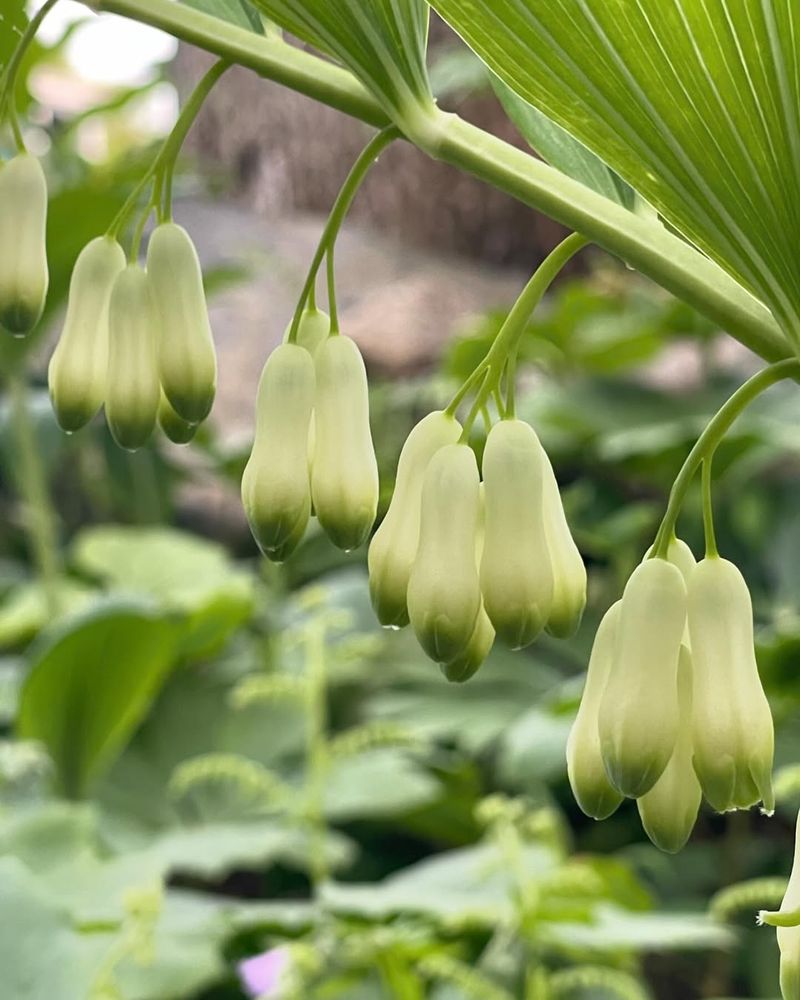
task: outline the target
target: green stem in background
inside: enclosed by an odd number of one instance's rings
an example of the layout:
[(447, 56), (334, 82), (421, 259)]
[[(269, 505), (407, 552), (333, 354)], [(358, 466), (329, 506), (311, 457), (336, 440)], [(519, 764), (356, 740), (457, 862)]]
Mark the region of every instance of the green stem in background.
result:
[(666, 558), (670, 541), (674, 534), (678, 517), (689, 487), (698, 469), (706, 458), (710, 458), (737, 417), (763, 392), (779, 381), (800, 378), (800, 360), (788, 359), (763, 369), (742, 385), (723, 405), (710, 421), (690, 452), (672, 486), (666, 512), (657, 533), (650, 557)]
[(465, 421), (462, 439), (466, 440), (470, 427), (481, 407), (492, 392), (497, 389), (510, 356), (517, 349), (519, 341), (531, 316), (555, 278), (574, 255), (589, 243), (581, 234), (572, 234), (559, 244), (545, 259), (534, 273), (513, 306), (486, 356), (476, 370), (465, 383), (447, 407), (446, 412), (453, 415), (478, 373), (486, 372), (486, 376), (476, 397), (476, 404)]
[(324, 620), (321, 616), (309, 624), (306, 642), (306, 653), (307, 711), (306, 715), (307, 741), (306, 818), (311, 831), (309, 847), (311, 880), (316, 895), (328, 877), (326, 825), (325, 819), (324, 798), (328, 767), (326, 647), (327, 631)]
[(712, 485), (712, 472), (713, 454), (705, 458), (702, 465), (703, 520), (705, 539), (705, 554), (707, 558), (718, 557), (719, 554), (716, 541), (713, 518)]
[[(426, 118), (416, 134), (407, 136), (431, 156), (457, 166), (567, 226), (618, 257), (699, 310), (769, 363), (791, 356), (790, 345), (769, 310), (721, 268), (677, 236), (670, 233), (659, 221), (638, 216), (526, 153), (454, 116), (440, 112)], [(169, 0), (91, 0), (93, 9), (110, 11), (159, 28), (328, 105), (380, 128), (389, 124), (385, 110), (349, 72), (272, 37), (263, 36)]]
[(48, 619), (58, 614), (58, 583), (60, 572), (60, 559), (57, 539), (56, 516), (52, 506), (47, 483), (46, 473), (30, 411), (30, 397), (24, 374), (18, 373), (9, 376), (8, 385), (19, 466), (18, 482), (24, 507), (24, 522), (30, 548), (43, 588)]
[[(172, 180), (177, 156), (189, 130), (213, 86), (229, 66), (228, 62), (221, 60), (214, 65), (201, 79), (184, 105), (172, 130), (163, 143), (158, 154), (122, 206), (106, 232), (109, 237), (117, 239), (146, 188), (155, 181), (154, 203), (159, 209), (159, 221), (171, 218), (171, 194)], [(165, 200), (165, 208), (161, 207), (162, 193)]]
[(22, 60), (28, 48), (32, 42), (43, 20), (54, 6), (57, 0), (45, 0), (44, 4), (30, 20), (0, 78), (0, 122), (7, 112), (15, 140), (21, 153), (25, 151), (24, 141), (18, 124), (14, 102), (14, 94), (16, 83), (16, 77)]
[[(370, 140), (355, 162), (343, 184), (336, 199), (321, 236), (295, 311), (288, 338), (290, 343), (296, 342), (301, 315), (315, 285), (319, 269), (326, 253), (331, 250), (347, 213), (360, 186), (374, 162), (383, 150), (401, 134), (393, 125), (384, 129)], [(329, 256), (329, 292), (333, 284), (332, 271), (332, 256)], [(335, 297), (330, 307), (335, 310)]]

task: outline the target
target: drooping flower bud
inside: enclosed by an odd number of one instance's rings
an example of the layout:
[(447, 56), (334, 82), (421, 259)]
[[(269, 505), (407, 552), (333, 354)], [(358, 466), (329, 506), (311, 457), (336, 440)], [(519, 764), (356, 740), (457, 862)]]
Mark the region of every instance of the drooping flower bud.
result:
[(39, 159), (23, 152), (0, 167), (0, 324), (14, 335), (23, 335), (33, 328), (40, 318), (44, 307), (49, 280), (45, 238), (48, 200), (46, 180)]
[(465, 444), (451, 444), (439, 449), (429, 461), (422, 488), (419, 545), (409, 581), (407, 597), (410, 622), (424, 651), (438, 663), (450, 663), (463, 654), (472, 639), (481, 605), (481, 590), (475, 559), (475, 542), (479, 519), (479, 475), (474, 452)]
[(586, 602), (587, 576), (584, 563), (567, 523), (556, 478), (548, 456), (540, 444), (542, 452), (543, 504), (545, 532), (553, 577), (553, 598), (546, 626), (547, 632), (559, 638), (568, 638), (576, 632), (581, 620)]
[(315, 441), (311, 478), (313, 503), (320, 524), (336, 546), (347, 551), (357, 548), (367, 539), (376, 516), (379, 491), (378, 471), (370, 429), (368, 384), (363, 360), (354, 340), (337, 334), (323, 342), (316, 351)]
[(256, 424), (253, 448), (242, 478), (242, 501), (251, 530), (262, 552), (277, 563), (285, 560), (302, 538), (310, 516), (311, 497), (307, 456), (308, 429), (315, 395), (314, 363), (309, 352), (295, 344), (281, 344), (268, 358), (260, 379), (256, 405)]
[(677, 674), (680, 648), (686, 620), (686, 588), (680, 571), (664, 559), (652, 558), (639, 565), (627, 583), (622, 600), (617, 648), (600, 705), (599, 731), (605, 768), (611, 782), (624, 795), (637, 798), (649, 791), (664, 771), (675, 749), (679, 720)]
[(461, 426), (457, 420), (443, 411), (435, 411), (427, 416), (412, 429), (402, 449), (399, 460), (394, 493), (386, 515), (371, 541), (368, 553), (369, 580), (372, 603), (380, 623), (385, 626), (401, 627), (408, 623), (407, 595), (408, 583), (419, 542), (421, 497), (425, 471), (432, 456), (442, 447), (457, 442), (461, 432)]
[(752, 606), (747, 586), (739, 570), (729, 561), (712, 556), (699, 562), (691, 575), (688, 591), (688, 621), (694, 669), (693, 702), (694, 766), (704, 794), (714, 809), (720, 812), (749, 807), (761, 800), (767, 812), (774, 810), (772, 775), (774, 739), (771, 712), (759, 677), (754, 648)]
[(669, 853), (677, 853), (686, 843), (694, 827), (702, 798), (702, 792), (692, 765), (692, 665), (690, 650), (683, 644), (679, 656), (678, 680), (679, 726), (675, 749), (663, 773), (651, 790), (638, 799), (637, 806), (644, 829), (651, 841), (662, 850)]
[[(777, 940), (780, 952), (780, 986), (783, 1000), (798, 1000), (800, 996), (800, 923), (796, 926), (777, 926)], [(788, 885), (778, 914), (795, 914), (794, 920), (790, 919), (787, 923), (794, 923), (800, 910), (800, 817), (798, 817), (795, 838), (794, 859)]]
[[(315, 355), (318, 348), (327, 338), (330, 332), (330, 318), (324, 310), (306, 308), (301, 313), (296, 340), (297, 344)], [(284, 341), (288, 340), (292, 325), (291, 321), (285, 330)]]
[(599, 716), (601, 700), (616, 651), (617, 635), (622, 601), (618, 601), (606, 613), (598, 629), (593, 645), (580, 707), (567, 742), (567, 768), (570, 785), (577, 803), (585, 814), (597, 820), (605, 819), (617, 809), (623, 797), (610, 783), (606, 773), (601, 752), (599, 732)]
[(65, 321), (61, 336), (51, 359), (48, 372), (49, 391), (58, 424), (66, 431), (73, 432), (85, 426), (99, 410), (105, 397), (108, 362), (109, 327), (109, 306), (112, 288), (117, 277), (126, 267), (125, 253), (115, 239), (104, 236), (93, 240), (81, 251), (72, 273)]
[(215, 395), (217, 370), (216, 356), (203, 285), (201, 266), (193, 243), (185, 229), (173, 222), (158, 225), (150, 238), (147, 255), (147, 273), (151, 284), (159, 328), (157, 337), (159, 374), (164, 394), (177, 415), (189, 423), (199, 424), (209, 415)]
[(187, 444), (195, 437), (199, 424), (191, 424), (181, 418), (173, 409), (162, 390), (159, 405), (157, 417), (158, 423), (166, 437), (175, 444)]
[(483, 459), (483, 474), (486, 501), (485, 540), (480, 572), (481, 587), (486, 611), (500, 639), (512, 648), (521, 648), (531, 643), (541, 632), (550, 614), (553, 595), (553, 577), (546, 537), (543, 495), (543, 451), (532, 428), (521, 420), (503, 420), (492, 428), (487, 438)]
[(120, 446), (129, 450), (136, 450), (148, 442), (155, 425), (160, 396), (156, 354), (155, 325), (150, 286), (145, 270), (132, 263), (119, 273), (113, 285), (109, 307), (109, 347), (105, 405), (106, 418), (113, 437)]

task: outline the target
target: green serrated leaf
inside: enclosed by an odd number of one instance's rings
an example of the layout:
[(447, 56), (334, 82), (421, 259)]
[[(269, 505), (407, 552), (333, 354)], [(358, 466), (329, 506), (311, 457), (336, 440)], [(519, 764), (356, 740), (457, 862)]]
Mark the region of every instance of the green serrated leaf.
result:
[(515, 92), (575, 136), (629, 183), (675, 228), (766, 303), (795, 346), (800, 346), (800, 270), (797, 266), (797, 247), (800, 240), (800, 188), (796, 183), (800, 143), (800, 59), (797, 41), (800, 24), (800, 8), (794, 0), (774, 0), (768, 3), (714, 0), (691, 4), (673, 0), (431, 0), (435, 7)]
[(141, 720), (174, 660), (177, 626), (145, 606), (111, 600), (64, 622), (52, 637), (45, 635), (32, 654), (30, 671), (21, 692), (17, 734), (23, 739), (38, 740), (46, 747), (54, 763), (58, 789), (71, 798), (83, 795), (91, 778), (111, 763)]
[(433, 103), (426, 65), (426, 52), (429, 9), (425, 0), (253, 0), (256, 7), (282, 28), (335, 58), (354, 73), (382, 104), (391, 117), (402, 127), (403, 122), (432, 110)]
[(181, 0), (186, 4), (204, 13), (214, 16), (243, 28), (252, 30), (260, 34), (264, 34), (264, 27), (260, 15), (248, 0)]

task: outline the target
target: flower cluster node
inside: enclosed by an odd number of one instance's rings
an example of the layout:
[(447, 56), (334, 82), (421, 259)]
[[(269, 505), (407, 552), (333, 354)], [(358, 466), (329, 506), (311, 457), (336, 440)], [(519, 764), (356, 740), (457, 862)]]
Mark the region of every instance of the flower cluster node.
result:
[(717, 812), (748, 808), (760, 801), (768, 812), (774, 808), (772, 785), (773, 729), (770, 710), (758, 674), (754, 649), (751, 600), (744, 580), (735, 565), (713, 554), (696, 563), (686, 543), (673, 538), (665, 558), (647, 556), (628, 581), (621, 600), (606, 613), (595, 638), (582, 701), (568, 741), (568, 776), (580, 809), (599, 820), (611, 815), (625, 797), (635, 798), (645, 831), (656, 846), (673, 853), (681, 849), (692, 832), (703, 795)]

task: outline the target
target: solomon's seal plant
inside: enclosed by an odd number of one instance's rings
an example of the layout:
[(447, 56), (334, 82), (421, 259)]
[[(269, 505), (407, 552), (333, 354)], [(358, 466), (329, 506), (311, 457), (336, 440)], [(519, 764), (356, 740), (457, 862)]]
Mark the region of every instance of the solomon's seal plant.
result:
[[(342, 186), (320, 240), (283, 343), (266, 359), (257, 397), (254, 442), (242, 482), (242, 499), (256, 541), (268, 559), (288, 559), (314, 515), (334, 544), (347, 551), (365, 545), (373, 531), (380, 494), (370, 426), (367, 374), (359, 347), (339, 330), (334, 260), (337, 233), (366, 173), (388, 144), (400, 140), (479, 178), (566, 225), (572, 234), (537, 267), (486, 354), (452, 398), (414, 427), (401, 453), (394, 496), (368, 550), (370, 593), (379, 621), (392, 628), (411, 626), (422, 647), (451, 681), (466, 681), (482, 665), (495, 641), (514, 648), (576, 631), (586, 603), (586, 571), (567, 522), (552, 467), (533, 427), (519, 418), (515, 409), (516, 359), (526, 324), (563, 266), (588, 243), (605, 249), (702, 312), (766, 362), (714, 415), (677, 474), (657, 537), (597, 630), (581, 704), (568, 742), (568, 774), (579, 806), (598, 820), (609, 816), (626, 797), (635, 799), (649, 838), (666, 851), (678, 850), (690, 835), (702, 796), (715, 811), (772, 806), (773, 719), (757, 672), (749, 591), (737, 568), (717, 553), (712, 510), (712, 459), (732, 422), (764, 391), (782, 379), (799, 381), (800, 95), (797, 48), (800, 14), (795, 0), (618, 0), (430, 0), (492, 71), (503, 105), (546, 163), (438, 108), (425, 66), (429, 7), (424, 0), (261, 0), (191, 5), (164, 0), (93, 0), (89, 5), (159, 27), (220, 57), (187, 101), (173, 130), (115, 220), (86, 247), (75, 265), (64, 329), (49, 369), (50, 390), (59, 423), (70, 432), (85, 425), (102, 404), (116, 442), (131, 450), (145, 445), (157, 423), (173, 441), (188, 441), (213, 406), (216, 364), (198, 260), (189, 235), (172, 221), (172, 179), (181, 143), (209, 91), (229, 65), (236, 62), (366, 122), (377, 129)], [(48, 283), (45, 253), (46, 189), (41, 165), (27, 150), (13, 95), (20, 61), (54, 0), (48, 0), (26, 29), (0, 79), (0, 122), (7, 122), (16, 152), (0, 168), (0, 324), (13, 334), (26, 334), (42, 315)], [(780, 914), (764, 917), (780, 926), (784, 997), (799, 997), (796, 871)], [(700, 474), (706, 550), (700, 563), (676, 536), (681, 507)], [(278, 31), (261, 32), (261, 16), (303, 40), (310, 52), (286, 43)], [(324, 263), (330, 316), (318, 309), (315, 290)], [(141, 244), (153, 213), (157, 222), (143, 262)], [(480, 464), (474, 443), (482, 423), (487, 445)]]

